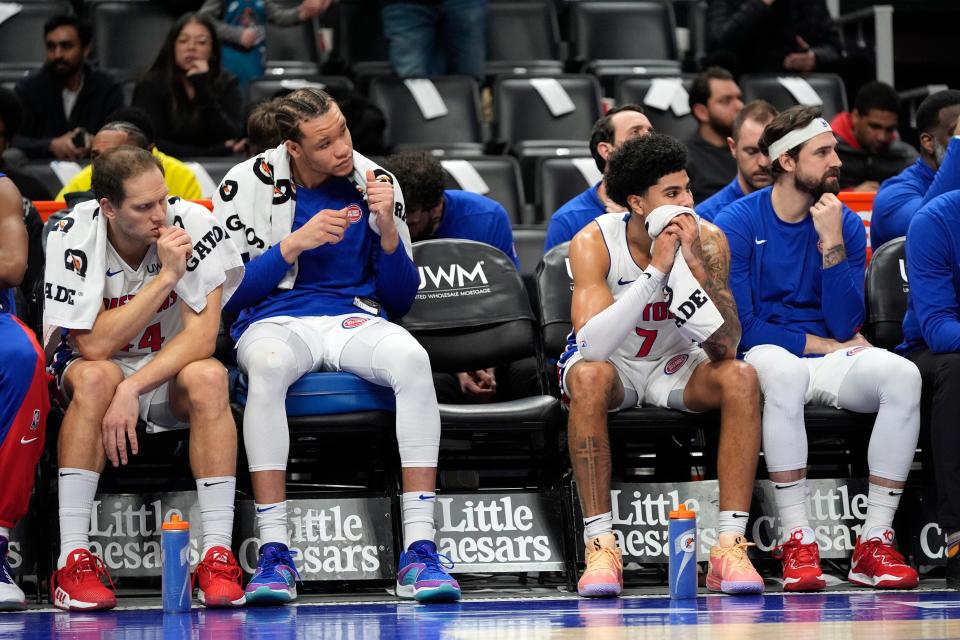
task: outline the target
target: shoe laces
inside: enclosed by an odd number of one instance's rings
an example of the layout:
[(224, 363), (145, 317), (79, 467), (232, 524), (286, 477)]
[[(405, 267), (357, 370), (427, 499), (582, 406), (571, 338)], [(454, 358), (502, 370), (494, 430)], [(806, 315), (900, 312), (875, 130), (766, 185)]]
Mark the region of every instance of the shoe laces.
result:
[(211, 550), (198, 565), (193, 575), (194, 583), (201, 571), (205, 572), (212, 575), (217, 575), (232, 580), (236, 580), (240, 578), (241, 574), (241, 569), (226, 550)]
[(755, 570), (747, 555), (747, 551), (749, 547), (755, 546), (755, 543), (743, 541), (741, 537), (739, 541), (728, 547), (716, 547), (712, 554), (720, 558), (726, 558), (736, 569)]
[(819, 561), (819, 550), (816, 543), (802, 543), (803, 535), (802, 531), (794, 531), (791, 535), (790, 539), (774, 548), (771, 555), (776, 559), (781, 559), (786, 563), (795, 560), (798, 564), (803, 565), (817, 564)]
[(440, 571), (445, 570), (450, 571), (456, 564), (447, 555), (439, 552), (424, 552), (416, 551), (417, 558), (429, 569)]
[(293, 560), (293, 555), (297, 554), (297, 550), (293, 549), (278, 549), (275, 547), (270, 547), (266, 553), (261, 552), (260, 566), (265, 570), (275, 571), (278, 565), (284, 564), (290, 567), (293, 571), (297, 581), (302, 584), (303, 581), (297, 569)]
[(102, 559), (94, 555), (88, 550), (78, 550), (70, 554), (76, 558), (64, 567), (55, 572), (54, 578), (51, 582), (51, 592), (52, 600), (55, 596), (55, 589), (57, 584), (67, 577), (78, 583), (91, 577), (95, 579), (102, 584), (101, 577), (106, 576), (111, 588), (115, 590), (115, 585)]
[(616, 566), (622, 555), (619, 548), (602, 546), (598, 549), (590, 549), (587, 555), (588, 563), (587, 571), (599, 564), (604, 569), (612, 569)]
[(861, 542), (863, 554), (873, 553), (879, 556), (888, 564), (897, 564), (906, 565), (905, 557), (890, 544), (879, 538), (872, 538), (866, 541)]

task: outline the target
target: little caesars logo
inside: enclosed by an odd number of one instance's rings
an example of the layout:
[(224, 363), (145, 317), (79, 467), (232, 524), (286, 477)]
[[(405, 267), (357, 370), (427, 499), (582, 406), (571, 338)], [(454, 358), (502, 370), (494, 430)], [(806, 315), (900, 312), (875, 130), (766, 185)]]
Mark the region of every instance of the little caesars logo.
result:
[(548, 523), (544, 521), (544, 509), (534, 503), (532, 494), (491, 496), (488, 500), (473, 493), (472, 495), (437, 496), (438, 548), (456, 564), (464, 565), (494, 563), (543, 563), (563, 560), (554, 554)]
[(465, 266), (459, 264), (441, 265), (428, 265), (418, 267), (420, 278), (417, 299), (455, 298), (479, 295), (490, 293), (487, 277), (483, 269), (484, 261), (481, 260), (473, 265)]

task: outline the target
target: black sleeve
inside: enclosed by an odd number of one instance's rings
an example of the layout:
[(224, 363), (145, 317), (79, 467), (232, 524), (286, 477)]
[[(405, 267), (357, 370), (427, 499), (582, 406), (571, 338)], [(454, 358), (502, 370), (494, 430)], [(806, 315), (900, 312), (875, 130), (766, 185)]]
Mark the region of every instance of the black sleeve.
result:
[(810, 6), (812, 31), (809, 35), (804, 34), (804, 38), (810, 45), (816, 56), (816, 65), (818, 70), (825, 65), (831, 65), (835, 63), (841, 58), (843, 49), (839, 29), (827, 9), (825, 2), (812, 2)]
[(707, 11), (708, 39), (708, 50), (727, 49), (738, 49), (749, 46), (755, 41), (757, 33), (770, 14), (770, 8), (760, 0), (709, 0)]
[(240, 91), (238, 79), (234, 76), (226, 76), (219, 82), (215, 82), (208, 72), (187, 77), (196, 91), (195, 103), (200, 112), (201, 125), (208, 138), (215, 138), (223, 141), (239, 138), (243, 130), (243, 98)]
[(41, 134), (41, 125), (48, 120), (47, 111), (33, 99), (39, 88), (30, 84), (30, 77), (19, 81), (15, 87), (15, 92), (23, 107), (23, 119), (19, 131), (10, 142), (10, 146), (22, 150), (27, 157), (32, 159), (52, 157), (48, 147), (54, 136)]

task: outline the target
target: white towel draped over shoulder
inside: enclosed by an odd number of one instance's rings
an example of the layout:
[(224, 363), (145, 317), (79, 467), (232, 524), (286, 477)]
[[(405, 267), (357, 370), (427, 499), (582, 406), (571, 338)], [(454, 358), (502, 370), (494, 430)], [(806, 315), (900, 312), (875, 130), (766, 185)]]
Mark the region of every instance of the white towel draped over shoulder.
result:
[[(699, 282), (693, 275), (680, 249), (678, 248), (674, 264), (667, 278), (666, 288), (670, 290), (668, 307), (676, 318), (676, 322), (680, 332), (694, 342), (701, 343), (707, 339), (723, 325), (724, 320), (717, 307)], [(699, 217), (692, 208), (673, 205), (664, 205), (653, 210), (645, 219), (645, 225), (648, 233), (655, 241), (657, 237), (674, 217), (685, 214), (693, 216), (699, 226)]]
[[(246, 260), (255, 258), (277, 244), (291, 232), (295, 214), (296, 186), (292, 178), (290, 157), (284, 143), (235, 166), (227, 173), (214, 197), (214, 213), (230, 232), (231, 236)], [(354, 168), (350, 179), (366, 200), (366, 171), (371, 170), (380, 179), (389, 179), (394, 187), (395, 209), (395, 221), (403, 247), (412, 259), (412, 249), (401, 189), (391, 174), (364, 156), (353, 151)], [(280, 289), (291, 289), (296, 279), (298, 266), (295, 262), (278, 285)], [(369, 215), (369, 223), (374, 232), (380, 234), (375, 215)]]
[[(59, 328), (87, 330), (92, 328), (102, 308), (105, 280), (107, 222), (96, 200), (90, 200), (79, 204), (51, 230), (48, 239), (45, 272), (45, 304), (43, 321), (44, 345), (48, 344)], [(180, 299), (198, 314), (205, 308), (207, 296), (219, 286), (223, 286), (221, 304), (225, 305), (242, 280), (244, 268), (240, 254), (225, 230), (205, 207), (175, 197), (170, 199), (167, 211), (167, 224), (183, 227), (193, 243), (193, 251), (187, 262), (187, 270), (174, 289)]]

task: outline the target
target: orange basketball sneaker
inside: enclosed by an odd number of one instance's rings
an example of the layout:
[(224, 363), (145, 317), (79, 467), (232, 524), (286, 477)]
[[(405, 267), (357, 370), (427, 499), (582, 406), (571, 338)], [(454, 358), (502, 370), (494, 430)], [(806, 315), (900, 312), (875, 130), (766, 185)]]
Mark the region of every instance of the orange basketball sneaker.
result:
[(707, 588), (712, 591), (719, 591), (729, 594), (762, 594), (764, 590), (764, 582), (753, 566), (747, 555), (747, 549), (754, 544), (749, 542), (742, 537), (738, 536), (734, 544), (727, 547), (715, 546), (711, 549), (706, 584)]
[(585, 597), (614, 597), (620, 595), (623, 589), (623, 567), (622, 554), (617, 544), (613, 534), (603, 534), (588, 541), (586, 548), (586, 568), (578, 583), (578, 593)]

